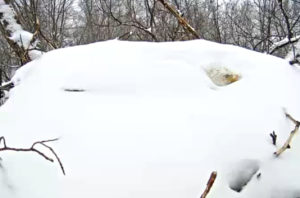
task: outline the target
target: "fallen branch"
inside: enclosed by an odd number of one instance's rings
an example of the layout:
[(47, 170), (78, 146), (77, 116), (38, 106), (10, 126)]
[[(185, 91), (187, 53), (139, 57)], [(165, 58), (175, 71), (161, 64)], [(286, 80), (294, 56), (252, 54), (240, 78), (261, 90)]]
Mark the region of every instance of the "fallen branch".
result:
[(200, 197), (201, 198), (206, 198), (206, 197), (208, 194), (210, 190), (214, 183), (217, 176), (217, 172), (215, 171), (213, 171), (210, 176), (209, 180), (208, 180), (206, 189), (205, 190)]
[(5, 138), (3, 137), (4, 136), (0, 137), (0, 146), (2, 142), (4, 147), (0, 148), (0, 152), (3, 151), (8, 151), (25, 152), (34, 152), (38, 154), (44, 158), (45, 159), (51, 162), (53, 162), (55, 161), (51, 158), (47, 156), (47, 155), (40, 151), (35, 148), (34, 147), (39, 144), (49, 149), (55, 157), (57, 160), (64, 175), (65, 175), (65, 171), (62, 163), (60, 159), (53, 149), (50, 146), (46, 145), (46, 143), (56, 141), (58, 140), (58, 138), (54, 139), (47, 140), (34, 142), (30, 148), (15, 148), (9, 147), (7, 146)]
[(288, 138), (285, 143), (279, 150), (274, 153), (275, 156), (277, 157), (281, 154), (287, 149), (291, 147), (290, 146), (292, 140), (294, 136), (298, 130), (300, 126), (300, 122), (293, 118), (290, 114), (286, 113), (285, 112), (286, 117), (290, 119), (295, 125), (295, 127), (291, 132)]
[(186, 20), (186, 19), (183, 18), (181, 13), (173, 7), (170, 5), (164, 0), (158, 0), (158, 1), (176, 17), (179, 23), (183, 26), (185, 31), (188, 32), (190, 32), (196, 39), (200, 39), (200, 37), (195, 30)]

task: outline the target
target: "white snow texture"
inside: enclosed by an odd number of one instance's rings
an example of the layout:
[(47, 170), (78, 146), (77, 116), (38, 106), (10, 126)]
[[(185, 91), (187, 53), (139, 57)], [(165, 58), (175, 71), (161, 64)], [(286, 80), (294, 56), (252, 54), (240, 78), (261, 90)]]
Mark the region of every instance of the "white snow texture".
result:
[[(83, 198), (199, 198), (206, 186), (211, 171), (217, 171), (218, 175), (208, 197), (225, 198), (273, 198), (300, 197), (300, 140), (297, 134), (293, 140), (291, 147), (276, 159), (273, 154), (286, 140), (295, 125), (285, 117), (284, 110), (288, 112), (296, 119), (300, 120), (300, 72), (298, 68), (290, 66), (286, 60), (228, 45), (222, 45), (202, 40), (166, 43), (128, 42), (114, 40), (87, 45), (52, 51), (19, 69), (13, 79), (17, 86), (11, 90), (9, 99), (0, 109), (0, 119), (1, 135), (5, 137), (7, 146), (18, 148), (28, 148), (36, 141), (59, 138), (56, 142), (48, 143), (55, 151), (61, 159), (66, 171), (66, 176), (62, 174), (57, 159), (52, 164), (36, 153), (26, 152), (0, 151), (0, 198)], [(207, 74), (207, 69), (215, 68), (233, 72), (241, 76), (236, 82), (223, 86), (216, 85)], [(278, 136), (277, 146), (272, 145), (270, 133), (274, 130)], [(232, 184), (241, 186), (240, 192), (230, 189)], [(48, 156), (55, 159), (47, 149), (38, 148)]]

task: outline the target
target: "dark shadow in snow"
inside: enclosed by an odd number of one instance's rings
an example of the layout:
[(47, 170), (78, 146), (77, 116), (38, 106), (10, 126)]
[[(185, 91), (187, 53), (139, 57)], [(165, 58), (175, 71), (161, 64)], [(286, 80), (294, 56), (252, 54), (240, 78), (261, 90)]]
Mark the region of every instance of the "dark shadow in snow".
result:
[(237, 192), (241, 192), (243, 189), (249, 182), (259, 169), (259, 162), (258, 160), (246, 159), (244, 160), (242, 160), (236, 164), (232, 167), (232, 170), (229, 175), (229, 187), (233, 190)]
[(64, 88), (63, 90), (67, 92), (84, 92), (87, 90), (82, 89), (70, 88)]

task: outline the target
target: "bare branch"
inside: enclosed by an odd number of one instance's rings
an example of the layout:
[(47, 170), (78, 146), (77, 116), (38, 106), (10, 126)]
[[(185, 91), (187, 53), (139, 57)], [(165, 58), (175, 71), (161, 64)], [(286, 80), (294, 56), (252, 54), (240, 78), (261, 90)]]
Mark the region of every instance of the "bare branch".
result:
[[(65, 171), (62, 163), (60, 159), (56, 153), (52, 148), (52, 147), (49, 146), (44, 143), (46, 141), (41, 141), (43, 142), (37, 142), (39, 143), (50, 150), (53, 154), (59, 163), (61, 169), (64, 175), (65, 175)], [(55, 140), (51, 140), (54, 141), (55, 141)], [(59, 139), (55, 139), (57, 140)], [(49, 142), (48, 140), (47, 142)]]
[(179, 23), (183, 26), (185, 31), (188, 32), (190, 32), (196, 39), (200, 39), (200, 37), (195, 30), (182, 16), (179, 12), (179, 11), (174, 8), (170, 5), (164, 0), (158, 0), (161, 4), (173, 14), (177, 19)]
[(31, 148), (33, 148), (35, 145), (40, 144), (44, 144), (44, 143), (57, 141), (60, 139), (58, 138), (54, 138), (56, 139), (51, 139), (42, 141), (38, 141), (33, 144)]
[(286, 117), (290, 119), (295, 125), (299, 125), (300, 123), (300, 122), (293, 118), (290, 114), (286, 113), (285, 112)]
[(53, 49), (57, 49), (58, 48), (56, 44), (44, 35), (42, 31), (41, 32), (41, 28), (39, 31), (39, 35), (40, 35), (42, 39), (44, 39), (49, 46)]
[(53, 149), (53, 148), (45, 144), (46, 143), (56, 141), (58, 140), (58, 138), (47, 140), (40, 141), (34, 142), (30, 148), (15, 148), (9, 147), (6, 145), (6, 141), (4, 137), (2, 137), (4, 136), (0, 137), (0, 146), (2, 141), (3, 142), (3, 146), (4, 147), (0, 148), (0, 152), (3, 151), (8, 151), (25, 152), (34, 152), (38, 154), (44, 158), (45, 159), (51, 162), (54, 162), (54, 160), (42, 152), (33, 147), (36, 146), (34, 145), (40, 144), (45, 147), (48, 148), (55, 157), (59, 163), (61, 169), (64, 175), (65, 175), (65, 171), (62, 163), (60, 159), (56, 153)]
[(39, 33), (40, 29), (40, 23), (38, 19), (39, 18), (36, 18), (35, 27), (35, 31), (26, 50), (26, 53), (28, 53), (30, 49), (30, 47), (32, 47), (34, 42), (36, 41), (38, 33)]
[(210, 191), (210, 190), (212, 187), (214, 183), (217, 176), (217, 172), (215, 171), (213, 171), (210, 176), (209, 180), (208, 180), (206, 189), (205, 190), (200, 197), (201, 198), (206, 198), (206, 197)]
[(290, 114), (286, 113), (285, 113), (287, 118), (289, 118), (295, 125), (295, 127), (291, 132), (288, 138), (285, 143), (279, 150), (274, 153), (275, 156), (277, 157), (283, 153), (286, 149), (290, 148), (290, 145), (292, 140), (294, 136), (298, 130), (300, 126), (300, 122), (293, 118)]

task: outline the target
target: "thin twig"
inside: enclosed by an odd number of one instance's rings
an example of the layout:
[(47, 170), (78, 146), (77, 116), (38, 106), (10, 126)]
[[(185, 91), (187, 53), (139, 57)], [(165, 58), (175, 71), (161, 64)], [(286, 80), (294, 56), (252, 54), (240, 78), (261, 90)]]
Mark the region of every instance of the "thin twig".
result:
[(3, 143), (3, 147), (0, 148), (0, 152), (3, 151), (8, 151), (25, 152), (34, 152), (38, 154), (44, 158), (45, 159), (51, 162), (53, 162), (55, 161), (51, 158), (47, 156), (47, 155), (33, 147), (36, 146), (38, 144), (40, 144), (45, 147), (49, 149), (55, 157), (57, 160), (64, 175), (65, 175), (65, 171), (62, 163), (60, 159), (56, 153), (53, 149), (53, 148), (47, 145), (46, 144), (46, 143), (56, 141), (58, 140), (58, 138), (46, 140), (34, 142), (30, 148), (15, 148), (9, 147), (7, 146), (5, 138), (3, 137), (4, 136), (0, 137), (0, 146), (2, 141)]
[[(279, 4), (280, 9), (284, 18), (287, 29), (287, 34), (289, 35), (287, 35), (289, 43), (291, 44), (292, 42), (291, 41), (291, 40), (293, 36), (292, 28), (290, 22), (288, 14), (287, 14), (285, 9), (283, 8), (283, 4), (282, 0), (277, 0)], [(294, 60), (296, 55), (295, 52), (295, 46), (292, 44), (292, 49)]]
[(39, 142), (39, 143), (49, 149), (53, 154), (59, 163), (61, 169), (64, 175), (65, 175), (65, 171), (62, 163), (60, 159), (53, 149), (51, 149), (53, 148), (49, 146), (42, 142)]
[(51, 139), (42, 141), (38, 141), (33, 144), (31, 148), (32, 148), (37, 144), (43, 144), (49, 142), (57, 141), (60, 139), (58, 138), (54, 138), (56, 139)]
[(217, 176), (217, 172), (215, 171), (213, 171), (210, 176), (209, 180), (208, 180), (206, 189), (205, 190), (200, 197), (201, 198), (206, 198), (206, 197), (210, 191), (210, 190), (212, 187), (214, 183)]

